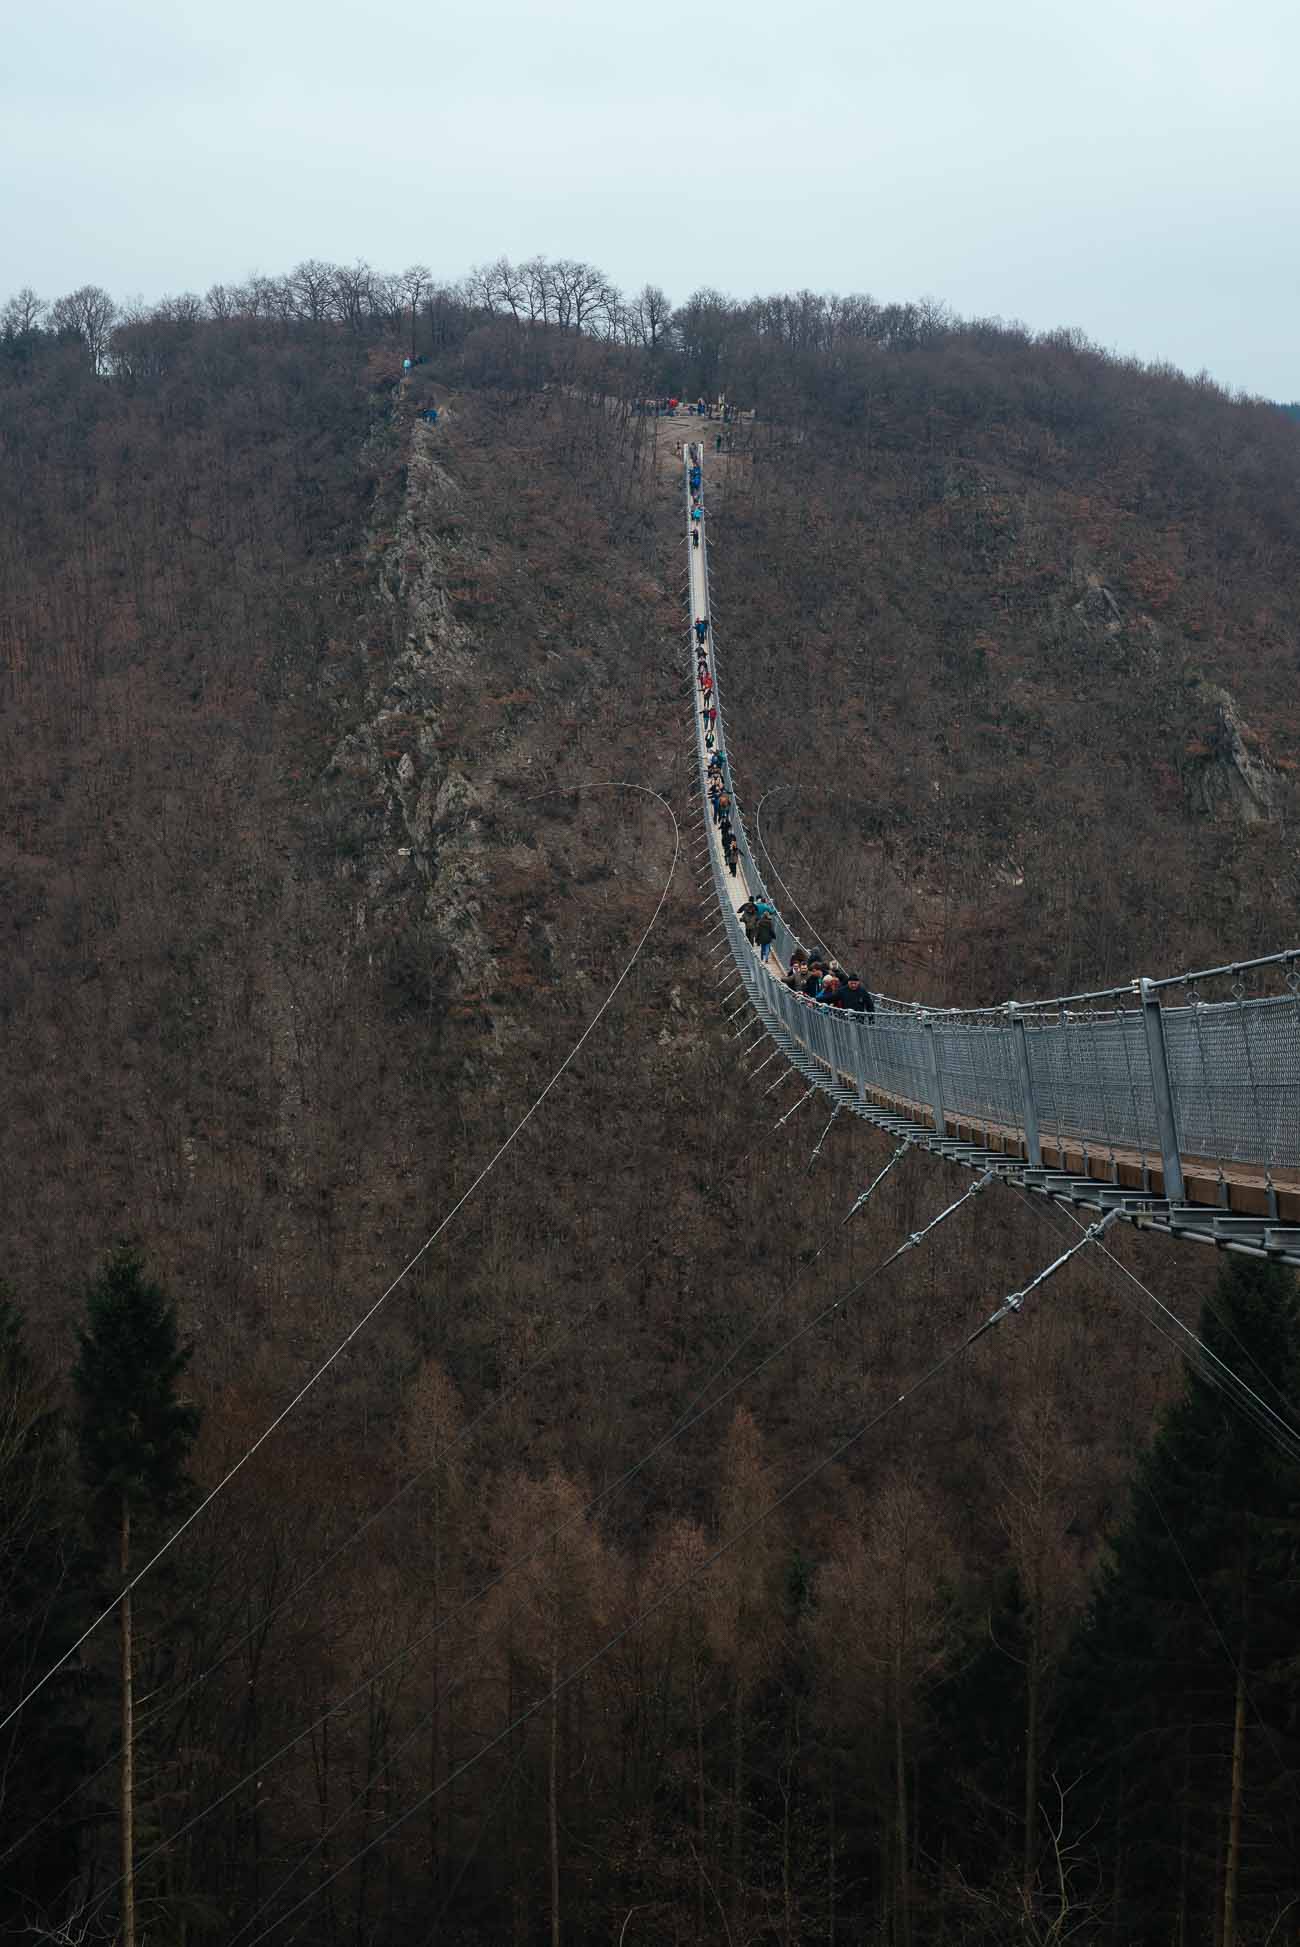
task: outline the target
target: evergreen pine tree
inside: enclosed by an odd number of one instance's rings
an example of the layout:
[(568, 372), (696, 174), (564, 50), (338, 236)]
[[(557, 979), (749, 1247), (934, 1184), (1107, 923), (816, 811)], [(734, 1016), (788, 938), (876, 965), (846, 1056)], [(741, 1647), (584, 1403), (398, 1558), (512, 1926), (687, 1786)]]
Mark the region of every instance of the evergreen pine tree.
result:
[[(1203, 1373), (1189, 1368), (1182, 1396), (1168, 1412), (1137, 1470), (1130, 1513), (1118, 1533), (1072, 1653), (1059, 1764), (1079, 1777), (1077, 1823), (1094, 1825), (1103, 1873), (1096, 1892), (1110, 1905), (1118, 1940), (1214, 1940), (1231, 1947), (1246, 1927), (1267, 1926), (1297, 1893), (1296, 1718), (1300, 1679), (1294, 1645), (1300, 1637), (1300, 1469)], [(1300, 1328), (1294, 1279), (1280, 1267), (1236, 1256), (1226, 1260), (1200, 1335), (1223, 1362), (1263, 1386), (1265, 1373), (1286, 1399), (1300, 1399)]]
[(122, 1756), (120, 1797), (123, 1947), (135, 1947), (134, 1815), (135, 1811), (133, 1693), (134, 1677), (132, 1575), (133, 1543), (174, 1512), (187, 1492), (186, 1465), (199, 1423), (196, 1410), (177, 1396), (177, 1386), (189, 1362), (190, 1347), (180, 1341), (174, 1309), (159, 1286), (146, 1277), (141, 1256), (126, 1244), (112, 1252), (90, 1290), (74, 1378), (80, 1405), (80, 1457), (90, 1503), (92, 1530), (98, 1542), (114, 1547), (124, 1592), (120, 1603)]
[[(50, 1381), (39, 1373), (26, 1347), (21, 1315), (0, 1285), (0, 1665), (3, 1714), (65, 1650), (77, 1631), (78, 1566), (68, 1541), (72, 1508), (65, 1431)], [(6, 1859), (0, 1879), (0, 1935), (21, 1924), (26, 1933), (34, 1915), (50, 1911), (75, 1871), (74, 1822), (52, 1816), (80, 1774), (83, 1742), (75, 1676), (65, 1667), (31, 1699), (0, 1737), (0, 1825), (6, 1848), (30, 1834)]]

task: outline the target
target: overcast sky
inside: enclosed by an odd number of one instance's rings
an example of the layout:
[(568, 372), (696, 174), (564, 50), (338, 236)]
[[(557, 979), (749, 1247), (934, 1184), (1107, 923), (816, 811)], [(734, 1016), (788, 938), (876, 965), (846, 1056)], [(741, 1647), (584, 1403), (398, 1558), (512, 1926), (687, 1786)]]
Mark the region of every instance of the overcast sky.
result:
[(961, 312), (1079, 326), (1098, 342), (1277, 398), (1300, 398), (1300, 3), (1283, 0), (719, 0), (631, 8), (624, 0), (260, 0), (42, 0), (8, 10), (0, 71), (0, 298), (25, 282), (50, 297), (87, 280), (145, 298), (287, 268), (308, 255), (394, 268), (424, 260), (443, 278), (501, 253), (587, 257), (627, 289), (657, 281), (678, 301), (703, 283), (739, 296), (805, 285), (895, 299), (934, 295)]

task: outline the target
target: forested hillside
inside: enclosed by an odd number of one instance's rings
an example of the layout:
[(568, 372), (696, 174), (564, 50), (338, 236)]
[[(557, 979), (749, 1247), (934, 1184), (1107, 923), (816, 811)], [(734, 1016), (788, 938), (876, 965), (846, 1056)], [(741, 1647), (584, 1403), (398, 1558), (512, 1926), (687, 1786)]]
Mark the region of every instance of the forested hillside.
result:
[(1288, 1937), (1297, 1896), (1296, 1456), (1180, 1360), (1178, 1335), (1145, 1286), (1293, 1421), (1300, 1325), (1287, 1278), (1130, 1235), (1079, 1259), (1020, 1316), (931, 1380), (934, 1364), (1076, 1234), (995, 1185), (882, 1274), (873, 1270), (969, 1187), (927, 1156), (906, 1156), (849, 1226), (840, 1221), (891, 1154), (882, 1136), (821, 1118), (731, 1038), (694, 879), (680, 861), (659, 921), (605, 1017), (481, 1187), (475, 1182), (570, 1052), (631, 956), (674, 866), (674, 824), (691, 790), (678, 502), (649, 398), (723, 390), (743, 411), (707, 459), (716, 610), (740, 796), (810, 923), (878, 988), (956, 1003), (1119, 980), (1291, 944), (1296, 934), (1300, 428), (1274, 407), (1017, 328), (868, 300), (619, 297), (590, 265), (491, 265), (454, 288), (320, 265), (122, 317), (104, 292), (9, 302), (0, 328), (0, 1041), (5, 1079), (0, 1419), (0, 1608), (8, 1713), (411, 1265), (370, 1323), (131, 1596), (134, 1776), (124, 1791), (122, 1612), (103, 1622), (1, 1733), (0, 1937), (49, 1940), (583, 1942), (1260, 1941)]

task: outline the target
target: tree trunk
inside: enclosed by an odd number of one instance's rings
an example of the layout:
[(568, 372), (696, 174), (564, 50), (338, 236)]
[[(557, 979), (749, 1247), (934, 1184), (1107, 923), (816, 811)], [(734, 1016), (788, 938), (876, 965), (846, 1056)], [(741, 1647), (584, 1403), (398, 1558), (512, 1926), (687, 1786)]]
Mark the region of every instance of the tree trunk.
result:
[[(436, 1915), (440, 1911), (443, 1897), (439, 1781), (442, 1730), (441, 1713), (441, 1544), (440, 1501), (436, 1476), (433, 1508), (434, 1536), (433, 1576), (434, 1592), (432, 1624), (434, 1648), (431, 1676), (431, 1702), (428, 1755), (429, 1772), (428, 1843), (428, 1869), (432, 1907)], [(432, 1923), (431, 1942), (436, 1942), (440, 1930), (436, 1917)]]
[(828, 1790), (828, 1854), (827, 1887), (828, 1915), (827, 1937), (828, 1947), (835, 1947), (836, 1938), (837, 1866), (837, 1776), (835, 1737), (837, 1726), (835, 1679), (835, 1660), (833, 1655), (829, 1662), (828, 1683), (830, 1734), (827, 1740)]
[(741, 1934), (743, 1840), (744, 1832), (743, 1799), (744, 1787), (744, 1701), (741, 1679), (737, 1676), (734, 1693), (733, 1716), (733, 1793), (731, 1847), (732, 1894), (730, 1923), (733, 1940), (740, 1940)]
[(697, 1895), (697, 1932), (703, 1936), (705, 1903), (705, 1856), (707, 1848), (707, 1813), (703, 1716), (696, 1645), (692, 1642), (691, 1653), (692, 1696), (695, 1736), (697, 1851), (696, 1891)]
[(1240, 1857), (1242, 1799), (1244, 1774), (1246, 1689), (1244, 1672), (1245, 1646), (1243, 1641), (1239, 1654), (1236, 1681), (1226, 1868), (1225, 1872), (1222, 1937), (1223, 1947), (1235, 1947), (1236, 1913)]
[(911, 1947), (910, 1863), (909, 1853), (906, 1757), (902, 1708), (902, 1657), (900, 1646), (895, 1655), (895, 1757), (897, 1802), (898, 1908), (896, 1937), (900, 1947)]
[(1178, 1907), (1174, 1947), (1188, 1947), (1189, 1886), (1191, 1855), (1190, 1839), (1191, 1819), (1191, 1788), (1190, 1727), (1184, 1727), (1184, 1753), (1180, 1826)]
[(1024, 1773), (1023, 1900), (1026, 1915), (1034, 1909), (1038, 1851), (1039, 1738), (1040, 1705), (1042, 1681), (1042, 1629), (1039, 1593), (1036, 1587), (1031, 1593), (1032, 1609), (1026, 1663), (1026, 1727)]
[[(136, 1947), (134, 1856), (133, 1654), (132, 1621), (132, 1598), (129, 1588), (125, 1588), (120, 1605), (122, 1719), (122, 1745), (120, 1802), (122, 1898), (122, 1947)], [(119, 1572), (124, 1585), (130, 1581), (130, 1509), (127, 1495), (123, 1493), (121, 1507)]]
[(558, 1626), (553, 1626), (550, 1661), (550, 1690), (548, 1776), (548, 1811), (550, 1863), (551, 1947), (560, 1947), (561, 1937), (558, 1819), (558, 1733), (559, 1699), (557, 1692), (558, 1678)]
[(794, 1947), (793, 1904), (793, 1801), (795, 1790), (795, 1767), (798, 1748), (798, 1705), (796, 1701), (787, 1718), (785, 1774), (782, 1787), (782, 1888), (783, 1910), (783, 1947)]

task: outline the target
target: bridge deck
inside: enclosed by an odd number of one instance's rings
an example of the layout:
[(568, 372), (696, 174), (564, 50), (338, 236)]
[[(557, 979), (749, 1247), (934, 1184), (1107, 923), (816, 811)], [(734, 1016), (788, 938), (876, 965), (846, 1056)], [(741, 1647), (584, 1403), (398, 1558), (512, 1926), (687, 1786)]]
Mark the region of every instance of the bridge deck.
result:
[[(844, 1107), (887, 1130), (968, 1167), (993, 1170), (1042, 1195), (1100, 1210), (1113, 1208), (1139, 1226), (1300, 1264), (1300, 1154), (1279, 1152), (1291, 1135), (1300, 1088), (1261, 1089), (1251, 1067), (1251, 1041), (1242, 1025), (1242, 1050), (1264, 1161), (1238, 1155), (1219, 1157), (1152, 1140), (1125, 1140), (1124, 1122), (1150, 1124), (1159, 1104), (1159, 1086), (1133, 1070), (1139, 1014), (1098, 1023), (1092, 1062), (1120, 1054), (1130, 1073), (1070, 1077), (1091, 1116), (1070, 1127), (1068, 1086), (1064, 1116), (1053, 1085), (1051, 1129), (1028, 1131), (1022, 1116), (948, 1105), (944, 1071), (917, 1018), (881, 1013), (865, 1021), (796, 996), (782, 983), (793, 935), (782, 921), (766, 967), (746, 938), (737, 913), (748, 898), (767, 895), (737, 804), (732, 816), (740, 854), (738, 873), (729, 874), (707, 801), (705, 732), (695, 678), (697, 644), (690, 628), (688, 663), (710, 873), (740, 977), (767, 1032), (806, 1079)], [(719, 712), (717, 746), (728, 757), (709, 595), (707, 516), (692, 524), (686, 484), (689, 621), (709, 619), (705, 650)], [(987, 1056), (995, 1036), (1003, 1043), (991, 1070), (971, 1084), (1006, 1096), (1030, 1081), (1027, 1067), (1017, 1077), (1010, 1068), (1013, 1028), (986, 1027), (969, 1038), (972, 1052)], [(1035, 1026), (1029, 1045), (1036, 1062), (1061, 1059), (1051, 1035), (1072, 1036), (1080, 1048), (1091, 1024), (1065, 1019), (1057, 1028)], [(895, 1045), (911, 1041), (902, 1058), (926, 1087), (899, 1087), (886, 1071), (899, 1063)], [(1183, 1077), (1188, 1100), (1208, 1100), (1211, 1080), (1201, 1045), (1202, 1082)], [(1236, 1074), (1221, 1084), (1237, 1112), (1246, 1087)], [(698, 419), (677, 420), (687, 428), (683, 458), (688, 482), (692, 433), (704, 431)], [(925, 1026), (946, 1042), (963, 1032), (935, 1016)], [(1283, 1044), (1288, 1060), (1300, 1046), (1300, 1007), (1297, 1003), (1293, 1037)], [(1097, 1115), (1119, 1125), (1097, 1131)], [(703, 441), (694, 448), (703, 472)], [(1272, 1120), (1263, 1128), (1262, 1099)], [(1175, 1195), (1165, 1194), (1171, 1170)]]

